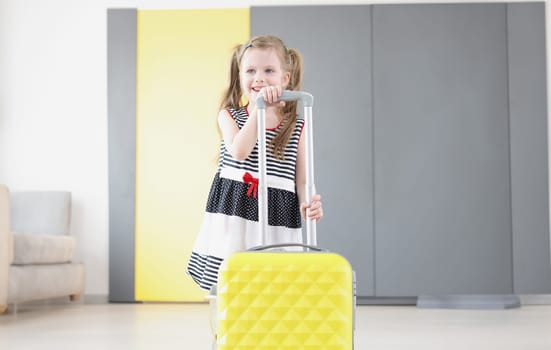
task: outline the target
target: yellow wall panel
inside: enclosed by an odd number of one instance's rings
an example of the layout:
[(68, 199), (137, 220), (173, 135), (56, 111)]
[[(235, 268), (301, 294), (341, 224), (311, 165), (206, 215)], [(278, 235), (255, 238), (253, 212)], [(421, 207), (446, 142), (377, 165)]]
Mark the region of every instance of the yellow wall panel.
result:
[(137, 89), (136, 244), (135, 250), (136, 256), (136, 301), (204, 301), (205, 292), (199, 289), (186, 274), (186, 264), (203, 215), (210, 185), (215, 172), (219, 138), (216, 127), (216, 119), (221, 95), (227, 83), (229, 61), (232, 47), (248, 40), (250, 33), (249, 9), (211, 10), (138, 10)]

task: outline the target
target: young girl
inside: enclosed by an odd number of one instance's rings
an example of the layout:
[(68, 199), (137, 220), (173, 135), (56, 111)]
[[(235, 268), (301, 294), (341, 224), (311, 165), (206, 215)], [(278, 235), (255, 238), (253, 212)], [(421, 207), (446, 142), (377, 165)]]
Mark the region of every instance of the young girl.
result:
[[(309, 199), (305, 198), (305, 141), (303, 135), (305, 126), (303, 119), (297, 119), (297, 103), (278, 101), (283, 90), (300, 90), (302, 70), (302, 58), (296, 50), (287, 48), (279, 38), (272, 36), (257, 36), (246, 44), (236, 47), (232, 56), (229, 86), (225, 94), (218, 117), (218, 123), (222, 136), (218, 169), (213, 181), (208, 198), (205, 215), (188, 264), (188, 273), (201, 288), (208, 290), (217, 282), (217, 275), (221, 262), (232, 253), (263, 244), (302, 242), (301, 221), (309, 207), (309, 219), (319, 220), (323, 215), (320, 195), (315, 195)], [(258, 182), (257, 111), (255, 103), (257, 95), (262, 95), (266, 103), (267, 150), (268, 216), (267, 242), (261, 242), (258, 222), (258, 203), (257, 196)], [(245, 105), (241, 104), (244, 96), (249, 102)]]

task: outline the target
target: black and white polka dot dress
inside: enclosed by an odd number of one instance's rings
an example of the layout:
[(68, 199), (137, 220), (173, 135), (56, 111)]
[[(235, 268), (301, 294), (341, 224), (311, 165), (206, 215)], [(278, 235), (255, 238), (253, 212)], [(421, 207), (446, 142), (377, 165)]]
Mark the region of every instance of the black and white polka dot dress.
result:
[[(222, 261), (232, 253), (262, 244), (258, 220), (258, 202), (257, 198), (258, 180), (258, 143), (246, 160), (240, 161), (233, 158), (222, 141), (220, 149), (220, 159), (217, 173), (215, 175), (208, 198), (205, 214), (186, 271), (200, 287), (208, 291), (217, 280), (218, 270)], [(267, 244), (294, 242), (299, 244), (302, 240), (300, 208), (295, 186), (295, 173), (299, 139), (303, 130), (304, 120), (298, 119), (285, 150), (284, 160), (277, 159), (268, 151), (267, 157), (268, 213)], [(249, 116), (245, 107), (240, 109), (227, 109), (241, 129)], [(266, 139), (268, 144), (275, 137), (279, 128), (266, 130)]]

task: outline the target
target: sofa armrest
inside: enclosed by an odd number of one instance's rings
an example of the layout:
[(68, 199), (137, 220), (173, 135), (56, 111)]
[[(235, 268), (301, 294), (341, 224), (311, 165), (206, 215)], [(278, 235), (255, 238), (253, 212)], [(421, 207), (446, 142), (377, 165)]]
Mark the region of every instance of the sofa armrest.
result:
[(9, 240), (10, 238), (10, 226), (9, 193), (8, 188), (4, 185), (0, 184), (0, 313), (3, 313), (7, 307), (8, 286), (9, 258), (9, 252), (11, 245)]

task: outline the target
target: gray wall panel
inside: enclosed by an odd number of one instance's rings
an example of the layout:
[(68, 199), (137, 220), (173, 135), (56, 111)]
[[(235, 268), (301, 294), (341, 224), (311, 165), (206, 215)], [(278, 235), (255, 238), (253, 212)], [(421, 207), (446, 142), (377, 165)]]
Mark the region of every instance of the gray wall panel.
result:
[(520, 294), (551, 293), (551, 278), (548, 212), (549, 214), (547, 131), (547, 108), (545, 34), (545, 3), (508, 4), (509, 61), (511, 165), (514, 280), (514, 292)]
[(137, 11), (133, 9), (109, 9), (108, 14), (108, 130), (109, 154), (109, 302), (135, 302), (134, 222), (135, 194), (135, 161), (136, 157), (135, 148), (136, 124), (136, 69)]
[[(303, 53), (305, 68), (303, 89), (314, 93), (316, 182), (324, 201), (325, 217), (318, 226), (318, 244), (344, 255), (352, 264), (358, 276), (359, 297), (406, 297), (424, 294), (456, 294), (551, 293), (548, 187), (547, 124), (545, 57), (545, 11), (543, 3), (497, 4), (437, 4), (252, 7), (251, 12), (251, 35), (273, 33)], [(134, 302), (134, 253), (136, 66), (136, 9), (112, 10), (108, 10), (108, 91), (110, 238), (109, 286), (110, 302)], [(281, 18), (289, 24), (281, 27)]]
[(506, 8), (504, 4), (417, 4), (413, 5), (375, 5), (373, 10), (374, 60), (375, 209), (376, 225), (376, 296), (411, 296), (425, 294), (475, 294), (512, 293), (512, 277), (508, 118)]
[[(372, 165), (371, 61), (370, 6), (291, 6), (287, 7), (252, 7), (251, 12), (251, 35), (273, 34), (282, 38), (289, 47), (297, 48), (303, 55), (305, 68), (303, 89), (313, 93), (315, 102), (313, 110), (316, 178), (316, 185), (323, 198), (325, 216), (318, 226), (318, 244), (343, 255), (350, 261), (358, 277), (358, 294), (362, 296), (374, 296), (373, 216)], [(281, 25), (281, 18), (285, 18), (285, 25)]]

